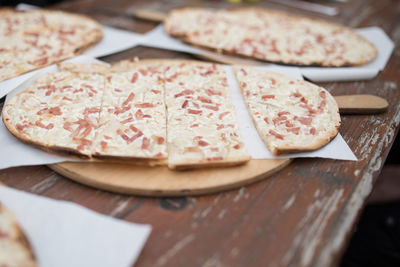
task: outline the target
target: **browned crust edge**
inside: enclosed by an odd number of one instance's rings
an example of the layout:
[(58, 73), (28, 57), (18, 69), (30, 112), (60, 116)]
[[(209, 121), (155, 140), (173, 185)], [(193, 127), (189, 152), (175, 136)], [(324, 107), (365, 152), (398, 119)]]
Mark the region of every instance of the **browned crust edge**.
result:
[[(338, 107), (332, 95), (325, 88), (318, 86), (319, 87), (324, 89), (329, 99), (329, 104), (327, 101), (327, 105), (332, 105), (336, 106), (336, 111), (334, 115), (337, 119), (337, 123), (332, 131), (327, 133), (325, 136), (318, 137), (312, 144), (302, 145), (297, 145), (289, 146), (285, 148), (278, 148), (274, 149), (270, 146), (268, 138), (260, 134), (261, 131), (255, 121), (253, 115), (250, 111), (250, 108), (247, 101), (245, 101), (246, 106), (251, 116), (252, 121), (264, 143), (270, 151), (272, 153), (277, 156), (287, 154), (294, 153), (307, 152), (316, 150), (328, 144), (339, 132), (341, 121)], [(243, 65), (234, 65), (234, 73), (237, 80), (238, 80), (237, 73)], [(284, 79), (297, 80), (285, 75), (273, 72), (274, 74), (280, 76)], [(244, 95), (244, 88), (239, 81), (239, 85), (242, 96)], [(301, 82), (315, 86), (315, 85), (309, 82), (300, 79)]]
[(185, 12), (193, 10), (213, 10), (209, 8), (185, 7), (181, 8), (170, 10), (163, 22), (166, 33), (179, 39), (184, 42), (209, 51), (219, 54), (223, 54), (231, 56), (234, 56), (245, 59), (250, 59), (264, 62), (277, 63), (290, 65), (305, 66), (336, 67), (351, 67), (364, 65), (374, 60), (378, 56), (378, 51), (374, 44), (348, 27), (335, 23), (327, 21), (322, 19), (288, 13), (287, 12), (263, 8), (246, 7), (227, 9), (225, 11), (236, 12), (234, 13), (246, 12), (254, 10), (265, 13), (267, 15), (272, 14), (276, 14), (291, 18), (304, 19), (310, 20), (315, 23), (322, 24), (332, 27), (336, 27), (348, 32), (360, 39), (367, 44), (373, 49), (373, 53), (370, 58), (356, 63), (346, 62), (342, 64), (324, 64), (320, 61), (315, 61), (307, 64), (294, 60), (268, 60), (232, 52), (224, 49), (217, 49), (213, 47), (204, 45), (200, 45), (190, 40), (190, 36), (186, 35), (174, 35), (169, 30), (168, 21), (173, 12)]

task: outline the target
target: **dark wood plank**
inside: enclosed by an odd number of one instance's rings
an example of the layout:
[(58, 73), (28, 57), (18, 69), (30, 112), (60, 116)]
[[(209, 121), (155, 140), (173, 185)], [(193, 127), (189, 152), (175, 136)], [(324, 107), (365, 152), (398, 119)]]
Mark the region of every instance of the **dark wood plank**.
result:
[[(268, 179), (240, 189), (196, 198), (146, 198), (109, 193), (78, 184), (55, 173), (44, 166), (13, 168), (0, 171), (0, 181), (11, 187), (56, 199), (72, 201), (101, 213), (132, 222), (147, 223), (153, 225), (153, 231), (135, 266), (189, 266), (325, 266), (334, 265), (338, 262), (359, 215), (382, 167), (399, 128), (400, 120), (400, 60), (399, 45), (400, 39), (399, 6), (396, 0), (373, 1), (369, 0), (350, 0), (345, 3), (335, 3), (341, 13), (335, 17), (327, 17), (309, 12), (296, 10), (278, 4), (260, 1), (259, 5), (320, 17), (354, 27), (375, 25), (383, 28), (396, 44), (395, 51), (384, 71), (375, 78), (368, 81), (333, 83), (319, 83), (335, 95), (348, 94), (375, 94), (388, 99), (389, 107), (386, 113), (375, 115), (343, 116), (340, 132), (358, 158), (357, 162), (339, 161), (323, 159), (296, 159), (286, 168)], [(135, 8), (149, 7), (163, 11), (182, 5), (184, 1), (157, 1), (98, 0), (66, 2), (53, 7), (88, 14), (108, 25), (137, 32), (146, 32), (157, 24), (136, 19), (129, 15)], [(143, 47), (137, 47), (101, 59), (110, 62), (133, 57), (148, 58), (194, 58), (186, 54)], [(215, 6), (230, 5), (223, 1), (188, 1), (187, 5), (202, 4)], [(116, 16), (120, 13), (128, 13), (123, 16)]]

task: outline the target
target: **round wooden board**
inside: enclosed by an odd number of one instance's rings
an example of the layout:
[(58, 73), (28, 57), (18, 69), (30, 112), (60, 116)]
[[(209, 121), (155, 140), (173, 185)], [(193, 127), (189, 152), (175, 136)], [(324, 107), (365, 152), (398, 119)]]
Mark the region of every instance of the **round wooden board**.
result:
[(183, 171), (173, 171), (163, 166), (154, 167), (138, 166), (126, 164), (112, 163), (82, 163), (70, 162), (54, 164), (48, 166), (53, 170), (77, 182), (100, 189), (119, 193), (146, 196), (188, 196), (214, 193), (230, 189), (234, 189), (265, 178), (282, 169), (290, 163), (291, 159), (281, 159), (277, 160), (251, 160), (246, 164), (239, 166), (216, 168), (208, 168)]

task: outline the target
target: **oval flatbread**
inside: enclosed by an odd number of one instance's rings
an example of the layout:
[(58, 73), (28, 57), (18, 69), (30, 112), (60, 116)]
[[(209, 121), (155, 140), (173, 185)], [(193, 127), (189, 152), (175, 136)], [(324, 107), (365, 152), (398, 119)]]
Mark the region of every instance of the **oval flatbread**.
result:
[(104, 36), (100, 24), (93, 20), (85, 16), (59, 11), (41, 10), (23, 11), (19, 11), (11, 9), (0, 9), (0, 82), (17, 76), (23, 73), (31, 71), (77, 55), (96, 43)]
[(371, 61), (377, 56), (377, 50), (374, 45), (361, 36), (357, 34), (349, 28), (336, 24), (318, 19), (314, 19), (266, 9), (247, 8), (230, 10), (216, 10), (197, 8), (183, 8), (171, 11), (164, 22), (166, 32), (187, 42), (217, 51), (235, 55), (249, 57), (255, 59), (287, 64), (308, 65), (316, 65), (328, 67), (350, 66), (361, 65)]

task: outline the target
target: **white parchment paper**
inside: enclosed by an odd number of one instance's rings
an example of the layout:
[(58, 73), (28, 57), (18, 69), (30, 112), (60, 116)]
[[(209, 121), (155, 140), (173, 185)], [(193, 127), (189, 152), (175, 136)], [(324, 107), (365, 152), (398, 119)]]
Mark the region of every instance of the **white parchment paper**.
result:
[(102, 215), (70, 202), (54, 200), (5, 187), (0, 185), (0, 202), (13, 212), (29, 240), (40, 267), (86, 267), (90, 266), (105, 267), (113, 266), (118, 267), (127, 267), (132, 266), (138, 257), (151, 231), (151, 225), (142, 225), (126, 222)]
[[(351, 150), (339, 134), (334, 140), (324, 147), (316, 151), (312, 152), (293, 154), (277, 157), (270, 153), (259, 136), (254, 126), (240, 93), (239, 87), (236, 80), (231, 66), (225, 66), (232, 103), (235, 107), (241, 134), (249, 153), (253, 158), (258, 159), (290, 158), (301, 157), (316, 157), (346, 160), (357, 160)], [(1, 119), (0, 124), (0, 156), (0, 169), (17, 166), (49, 164), (66, 161), (82, 161), (81, 159), (54, 155), (43, 151), (34, 147), (21, 142), (10, 133), (9, 133)], [(302, 79), (301, 73), (297, 68), (277, 66), (265, 66), (260, 68), (281, 73), (295, 78)], [(7, 98), (12, 97), (25, 89), (34, 83), (35, 79), (46, 72), (56, 71), (56, 66), (51, 66), (44, 69), (33, 77), (23, 83), (10, 93)], [(72, 62), (103, 63), (104, 62), (83, 56), (78, 57), (70, 60)]]

